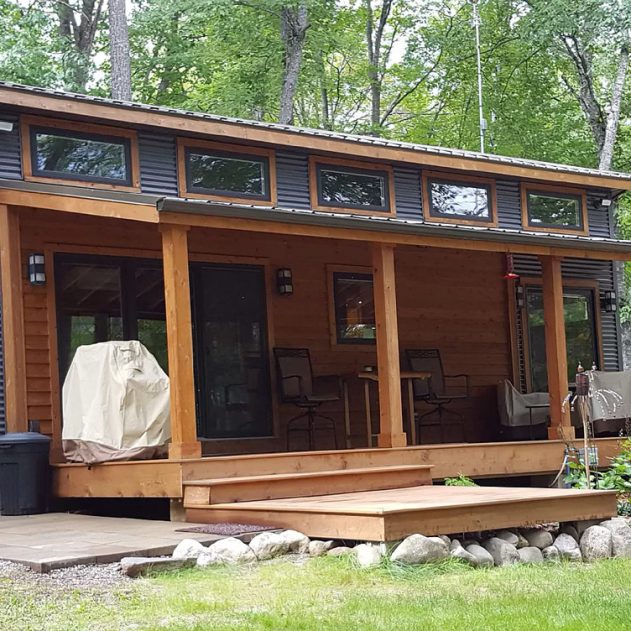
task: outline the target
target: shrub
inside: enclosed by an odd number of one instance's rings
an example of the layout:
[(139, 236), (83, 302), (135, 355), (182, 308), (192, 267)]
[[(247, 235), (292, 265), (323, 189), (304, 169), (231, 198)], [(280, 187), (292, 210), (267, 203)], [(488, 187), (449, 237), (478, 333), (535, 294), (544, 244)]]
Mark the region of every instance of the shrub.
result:
[(460, 486), (467, 487), (478, 486), (472, 479), (460, 473), (457, 477), (445, 478), (444, 482), (445, 486)]

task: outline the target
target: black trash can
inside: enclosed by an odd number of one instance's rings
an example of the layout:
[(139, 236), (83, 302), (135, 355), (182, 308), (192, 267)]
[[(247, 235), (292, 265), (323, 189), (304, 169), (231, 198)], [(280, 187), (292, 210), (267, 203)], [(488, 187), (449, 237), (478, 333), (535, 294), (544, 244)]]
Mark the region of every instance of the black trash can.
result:
[(22, 433), (11, 433), (0, 436), (0, 515), (19, 515), (34, 514), (46, 512), (48, 502), (50, 483), (49, 458), (50, 438), (35, 432), (26, 432)]

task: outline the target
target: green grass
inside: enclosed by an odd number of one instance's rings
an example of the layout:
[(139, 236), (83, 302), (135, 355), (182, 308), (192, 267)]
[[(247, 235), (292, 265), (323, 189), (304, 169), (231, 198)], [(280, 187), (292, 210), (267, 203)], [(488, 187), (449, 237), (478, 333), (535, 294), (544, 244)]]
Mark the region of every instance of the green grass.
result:
[(355, 569), (349, 559), (322, 558), (298, 565), (283, 561), (251, 567), (192, 570), (139, 580), (110, 592), (60, 592), (43, 596), (30, 592), (23, 584), (18, 591), (6, 583), (0, 583), (0, 623), (3, 629), (90, 630), (196, 630), (345, 631), (350, 630), (495, 631), (545, 631), (550, 629), (631, 630), (631, 561), (614, 560), (593, 564), (570, 564), (474, 570), (453, 562), (437, 566), (402, 568), (387, 563), (374, 570)]

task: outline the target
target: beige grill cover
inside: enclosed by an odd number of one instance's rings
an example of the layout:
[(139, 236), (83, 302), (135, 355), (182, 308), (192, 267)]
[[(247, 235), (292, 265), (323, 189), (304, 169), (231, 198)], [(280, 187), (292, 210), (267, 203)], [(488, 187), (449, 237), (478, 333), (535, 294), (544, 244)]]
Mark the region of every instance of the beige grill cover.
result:
[(63, 386), (63, 426), (62, 437), (64, 454), (68, 460), (89, 463), (103, 462), (113, 460), (147, 459), (162, 456), (170, 436), (169, 397), (169, 379), (150, 352), (138, 341), (113, 341), (78, 347)]

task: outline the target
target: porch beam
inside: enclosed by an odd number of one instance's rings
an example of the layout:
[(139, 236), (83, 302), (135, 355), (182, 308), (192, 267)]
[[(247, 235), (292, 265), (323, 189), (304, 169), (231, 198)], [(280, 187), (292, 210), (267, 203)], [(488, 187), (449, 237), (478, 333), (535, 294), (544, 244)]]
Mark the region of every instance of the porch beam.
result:
[(8, 432), (22, 432), (28, 430), (28, 419), (24, 320), (23, 299), (23, 281), (21, 251), (20, 218), (16, 208), (0, 204), (0, 269), (2, 297), (2, 317), (5, 373), (6, 427)]
[(555, 257), (542, 256), (540, 259), (542, 267), (545, 343), (551, 423), (547, 433), (550, 439), (570, 439), (575, 437), (575, 431), (571, 423), (569, 404), (564, 404), (569, 391), (565, 323), (563, 299), (563, 283), (561, 267), (561, 258)]
[(162, 225), (160, 229), (162, 236), (168, 359), (170, 386), (171, 442), (169, 446), (169, 459), (199, 458), (201, 454), (201, 444), (197, 439), (195, 399), (190, 282), (189, 277), (188, 226)]
[(375, 311), (377, 358), (379, 397), (379, 424), (378, 446), (387, 448), (407, 446), (407, 438), (403, 428), (398, 327), (397, 317), (394, 244), (373, 243), (372, 248), (373, 280)]

